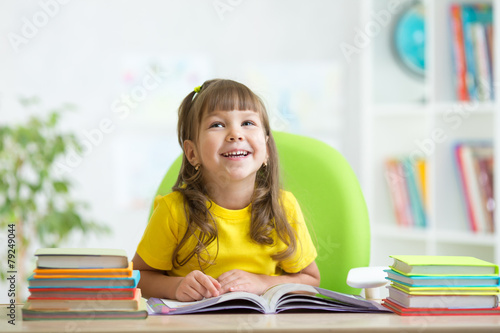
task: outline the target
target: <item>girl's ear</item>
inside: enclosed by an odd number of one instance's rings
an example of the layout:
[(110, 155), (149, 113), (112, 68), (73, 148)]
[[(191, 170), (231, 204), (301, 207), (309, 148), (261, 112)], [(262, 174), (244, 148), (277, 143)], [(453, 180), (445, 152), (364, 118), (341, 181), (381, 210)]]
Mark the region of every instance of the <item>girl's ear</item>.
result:
[(192, 166), (195, 166), (199, 164), (199, 160), (197, 151), (194, 142), (190, 140), (185, 140), (184, 143), (184, 152), (188, 161), (189, 161)]

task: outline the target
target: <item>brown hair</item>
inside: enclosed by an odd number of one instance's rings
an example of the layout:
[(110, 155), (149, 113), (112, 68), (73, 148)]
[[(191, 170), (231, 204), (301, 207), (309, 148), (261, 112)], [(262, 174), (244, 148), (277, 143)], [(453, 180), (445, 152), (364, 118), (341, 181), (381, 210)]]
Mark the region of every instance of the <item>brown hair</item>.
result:
[[(278, 261), (288, 258), (296, 251), (296, 240), (294, 232), (287, 218), (281, 199), (281, 188), (279, 172), (279, 162), (276, 146), (270, 127), (267, 112), (261, 99), (243, 84), (230, 80), (216, 79), (207, 81), (202, 86), (198, 93), (194, 91), (187, 95), (179, 107), (178, 132), (178, 141), (183, 149), (185, 139), (197, 143), (199, 126), (202, 118), (205, 113), (214, 111), (251, 110), (259, 113), (268, 139), (267, 144), (269, 157), (267, 165), (260, 168), (256, 175), (255, 187), (252, 199), (250, 235), (251, 239), (259, 244), (274, 245), (272, 234), (274, 229), (279, 239), (288, 246), (284, 251), (273, 255), (273, 259)], [(205, 185), (202, 181), (203, 167), (197, 170), (190, 163), (184, 154), (178, 178), (172, 190), (180, 192), (184, 196), (186, 218), (188, 222), (187, 231), (173, 252), (172, 261), (175, 268), (187, 263), (195, 254), (202, 271), (203, 266), (213, 264), (217, 255), (213, 258), (203, 258), (201, 253), (208, 253), (207, 246), (217, 239), (217, 225), (207, 206), (209, 200)], [(197, 240), (196, 245), (186, 258), (178, 258), (178, 254), (192, 236)]]

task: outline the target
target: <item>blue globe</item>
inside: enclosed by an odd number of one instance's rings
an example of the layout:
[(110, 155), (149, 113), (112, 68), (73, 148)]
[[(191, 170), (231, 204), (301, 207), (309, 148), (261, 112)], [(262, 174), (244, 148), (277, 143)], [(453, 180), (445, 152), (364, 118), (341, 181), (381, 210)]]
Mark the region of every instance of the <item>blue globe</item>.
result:
[(412, 71), (420, 75), (425, 75), (425, 33), (424, 6), (420, 2), (411, 6), (403, 12), (395, 26), (394, 35), (394, 40), (395, 50), (397, 55), (405, 66)]

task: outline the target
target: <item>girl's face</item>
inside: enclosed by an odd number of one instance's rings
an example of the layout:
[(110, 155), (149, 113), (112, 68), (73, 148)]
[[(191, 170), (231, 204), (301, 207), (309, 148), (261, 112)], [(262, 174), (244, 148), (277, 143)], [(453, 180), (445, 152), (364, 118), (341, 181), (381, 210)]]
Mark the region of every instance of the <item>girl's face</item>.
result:
[(267, 144), (267, 136), (259, 113), (249, 110), (242, 111), (238, 110), (231, 111), (216, 111), (204, 114), (199, 129), (198, 141), (196, 145), (188, 139), (184, 144), (186, 156), (192, 165), (202, 164), (204, 180), (207, 187), (211, 184), (219, 186), (227, 185), (238, 182), (248, 182), (249, 186), (254, 186), (256, 174), (268, 157)]

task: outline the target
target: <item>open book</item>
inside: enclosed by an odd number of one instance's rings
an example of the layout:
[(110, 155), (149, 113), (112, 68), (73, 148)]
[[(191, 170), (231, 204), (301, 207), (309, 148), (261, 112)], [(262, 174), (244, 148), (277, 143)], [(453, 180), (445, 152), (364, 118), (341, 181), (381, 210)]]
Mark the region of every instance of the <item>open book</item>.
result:
[[(246, 292), (230, 292), (217, 297), (207, 298), (199, 301), (189, 302), (182, 302), (173, 300), (154, 298), (150, 298), (147, 303), (150, 309), (150, 314), (184, 314), (205, 312), (212, 311), (246, 309), (268, 314), (291, 310), (304, 310), (321, 311), (344, 312), (390, 312), (385, 307), (373, 301), (369, 301), (357, 296), (349, 295), (303, 284), (280, 284), (270, 288), (261, 296)], [(322, 295), (322, 297), (316, 295)]]

